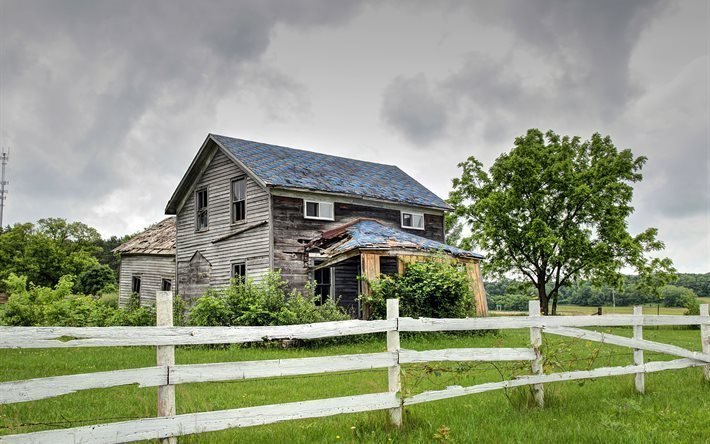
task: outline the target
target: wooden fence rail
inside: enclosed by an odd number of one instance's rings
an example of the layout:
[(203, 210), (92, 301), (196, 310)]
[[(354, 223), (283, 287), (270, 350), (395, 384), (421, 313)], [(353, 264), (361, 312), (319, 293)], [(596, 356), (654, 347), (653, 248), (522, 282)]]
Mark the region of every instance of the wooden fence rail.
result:
[[(164, 442), (175, 442), (177, 436), (298, 419), (377, 410), (389, 410), (392, 423), (400, 426), (404, 406), (501, 389), (530, 385), (537, 403), (544, 406), (544, 383), (634, 374), (636, 390), (644, 392), (644, 374), (658, 371), (704, 366), (706, 379), (710, 380), (710, 318), (707, 304), (701, 306), (700, 316), (646, 316), (636, 307), (633, 315), (541, 317), (538, 301), (531, 301), (529, 316), (462, 319), (416, 319), (399, 317), (398, 300), (388, 300), (388, 319), (380, 321), (346, 321), (275, 327), (172, 327), (172, 293), (159, 291), (156, 300), (159, 327), (109, 327), (105, 328), (43, 327), (0, 327), (0, 348), (53, 348), (66, 347), (157, 346), (157, 366), (95, 373), (49, 377), (0, 383), (0, 404), (40, 400), (83, 390), (137, 384), (141, 387), (158, 387), (159, 417), (0, 437), (0, 443), (53, 442), (125, 442), (157, 438)], [(379, 369), (388, 369), (388, 392), (227, 410), (175, 415), (174, 387), (178, 384), (306, 375), (334, 372)], [(256, 342), (279, 339), (310, 339), (387, 332), (387, 352), (303, 358), (186, 365), (176, 365), (174, 361), (174, 345), (187, 345)], [(400, 365), (444, 361), (530, 361), (532, 374), (511, 380), (429, 391), (406, 397), (401, 394)], [(634, 365), (544, 374), (542, 349), (543, 333), (628, 347), (634, 350)], [(463, 348), (417, 351), (401, 349), (399, 333), (487, 329), (530, 329), (530, 348)], [(702, 353), (643, 339), (642, 328), (650, 325), (700, 325)], [(629, 338), (579, 327), (633, 326), (633, 337)], [(644, 350), (672, 355), (681, 359), (643, 363)]]

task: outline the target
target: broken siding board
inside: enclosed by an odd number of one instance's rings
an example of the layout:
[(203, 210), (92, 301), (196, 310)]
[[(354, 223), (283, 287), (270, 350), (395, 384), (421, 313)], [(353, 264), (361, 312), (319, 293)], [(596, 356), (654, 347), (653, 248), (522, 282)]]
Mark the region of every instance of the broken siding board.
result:
[[(177, 217), (178, 295), (189, 298), (201, 297), (208, 287), (218, 288), (228, 285), (231, 278), (231, 264), (237, 262), (245, 262), (247, 266), (247, 276), (259, 280), (269, 269), (270, 240), (269, 227), (269, 198), (268, 191), (264, 189), (250, 177), (246, 175), (246, 221), (234, 224), (231, 223), (231, 183), (233, 179), (245, 176), (244, 172), (229, 158), (222, 151), (218, 151), (196, 185), (195, 189), (206, 187), (208, 191), (209, 222), (208, 229), (202, 232), (195, 232), (195, 203), (194, 192), (189, 195)], [(210, 279), (208, 283), (187, 283), (184, 270), (197, 250), (211, 263)], [(253, 228), (234, 235), (234, 233), (248, 226)]]
[(141, 280), (141, 285), (140, 298), (141, 304), (155, 304), (155, 292), (162, 290), (162, 279), (169, 279), (174, 287), (176, 283), (175, 276), (176, 272), (175, 257), (171, 255), (167, 256), (149, 255), (133, 255), (123, 254), (121, 258), (119, 276), (119, 305), (124, 306), (129, 301), (132, 293), (132, 276), (140, 276)]

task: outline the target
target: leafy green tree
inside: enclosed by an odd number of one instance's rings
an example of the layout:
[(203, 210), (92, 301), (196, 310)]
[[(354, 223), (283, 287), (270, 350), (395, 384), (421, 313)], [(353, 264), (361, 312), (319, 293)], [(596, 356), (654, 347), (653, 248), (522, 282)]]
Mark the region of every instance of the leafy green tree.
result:
[(462, 176), (454, 179), (449, 200), (458, 216), (471, 228), (471, 242), (487, 253), (486, 272), (496, 275), (514, 272), (535, 285), (544, 315), (548, 314), (550, 301), (555, 315), (560, 288), (577, 277), (618, 284), (622, 278), (621, 270), (627, 267), (639, 271), (642, 284), (650, 291), (655, 291), (670, 280), (675, 271), (670, 259), (648, 258), (646, 253), (663, 249), (665, 245), (656, 238), (658, 230), (650, 228), (635, 236), (628, 232), (628, 218), (632, 213), (633, 184), (642, 180), (641, 170), (646, 157), (634, 157), (630, 150), (618, 151), (610, 138), (595, 134), (585, 142), (578, 137), (560, 136), (551, 131), (544, 134), (539, 130), (531, 129), (523, 136), (516, 138), (513, 149), (497, 158), (489, 171), (485, 171), (482, 163), (472, 156), (460, 164)]
[(97, 295), (105, 288), (110, 285), (116, 285), (115, 275), (109, 266), (98, 263), (87, 268), (78, 275), (78, 279), (75, 288), (78, 292), (88, 295)]
[(686, 307), (698, 298), (696, 294), (690, 289), (673, 285), (666, 285), (660, 289), (660, 293), (664, 306), (669, 307)]

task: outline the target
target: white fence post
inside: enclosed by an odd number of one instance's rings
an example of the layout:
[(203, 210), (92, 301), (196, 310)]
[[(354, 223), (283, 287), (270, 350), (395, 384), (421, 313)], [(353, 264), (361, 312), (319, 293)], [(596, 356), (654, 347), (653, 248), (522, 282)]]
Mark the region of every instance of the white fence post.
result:
[[(388, 392), (401, 393), (400, 369), (399, 360), (400, 342), (399, 329), (397, 324), (395, 330), (387, 331), (387, 348), (388, 352), (393, 352), (397, 353), (397, 364), (388, 368)], [(386, 301), (387, 315), (388, 320), (399, 318), (399, 299), (389, 299)], [(400, 407), (396, 408), (390, 409), (390, 415), (391, 421), (395, 426), (400, 427), (402, 423), (402, 413), (403, 409), (402, 404), (403, 401), (400, 393)]]
[[(543, 365), (544, 359), (541, 353), (542, 339), (542, 328), (532, 327), (530, 330), (530, 342), (536, 356), (536, 358), (531, 361), (531, 368), (533, 375), (543, 375), (544, 373)], [(543, 384), (534, 384), (532, 387), (534, 398), (539, 407), (544, 407), (544, 391)], [(529, 317), (540, 317), (541, 315), (539, 300), (529, 301)]]
[[(173, 295), (172, 291), (156, 291), (156, 314), (157, 326), (173, 326)], [(158, 417), (176, 416), (175, 393), (175, 386), (169, 384), (169, 371), (168, 374), (168, 385), (160, 385), (158, 388)], [(171, 366), (175, 365), (175, 346), (157, 346), (157, 366)], [(161, 438), (160, 442), (164, 444), (177, 444), (177, 437)]]
[[(710, 321), (709, 304), (700, 304), (700, 315), (705, 318), (703, 323), (701, 325), (701, 331), (702, 351), (707, 354), (710, 354)], [(704, 366), (704, 375), (706, 381), (710, 382), (710, 364)]]
[[(635, 388), (640, 393), (645, 393), (645, 376), (644, 372), (635, 373)], [(639, 349), (634, 349), (633, 356), (634, 356), (634, 365), (644, 365), (644, 351)], [(643, 327), (641, 323), (633, 325), (633, 339), (638, 340), (643, 340)], [(643, 316), (643, 310), (642, 306), (633, 306), (633, 312), (634, 316)]]

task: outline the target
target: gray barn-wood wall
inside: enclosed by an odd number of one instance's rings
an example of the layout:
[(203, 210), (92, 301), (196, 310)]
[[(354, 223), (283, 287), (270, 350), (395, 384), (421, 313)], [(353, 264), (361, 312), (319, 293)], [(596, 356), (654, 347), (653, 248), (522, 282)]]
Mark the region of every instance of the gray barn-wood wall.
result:
[(119, 274), (119, 305), (124, 306), (130, 300), (132, 289), (132, 280), (133, 276), (139, 276), (141, 279), (141, 286), (140, 297), (141, 305), (146, 304), (154, 304), (156, 291), (162, 290), (162, 279), (168, 279), (175, 285), (175, 257), (171, 255), (138, 255), (122, 254), (121, 258)]
[[(376, 219), (389, 226), (440, 242), (444, 241), (444, 220), (443, 215), (425, 214), (425, 230), (417, 230), (405, 229), (401, 227), (401, 212), (396, 209), (370, 206), (339, 202), (335, 198), (334, 213), (334, 221), (317, 220), (304, 218), (303, 199), (300, 198), (272, 195), (272, 209), (274, 240), (274, 269), (280, 269), (292, 288), (301, 288), (305, 285), (309, 278), (306, 259), (304, 255), (304, 244), (317, 237), (324, 231), (330, 230), (350, 221), (360, 218), (371, 218)], [(336, 280), (338, 274), (336, 269)]]
[[(226, 286), (231, 278), (231, 264), (235, 262), (246, 262), (247, 276), (258, 280), (269, 268), (269, 193), (246, 175), (246, 221), (235, 224), (231, 224), (231, 181), (246, 174), (219, 149), (177, 215), (177, 256), (178, 278), (177, 293), (184, 297), (192, 299), (202, 296), (207, 287), (218, 288)], [(195, 207), (195, 190), (208, 188), (208, 206), (209, 222), (207, 231), (196, 232)], [(259, 222), (263, 224), (224, 240), (218, 239)], [(193, 259), (198, 251), (202, 257)], [(192, 259), (194, 267), (189, 267)]]

